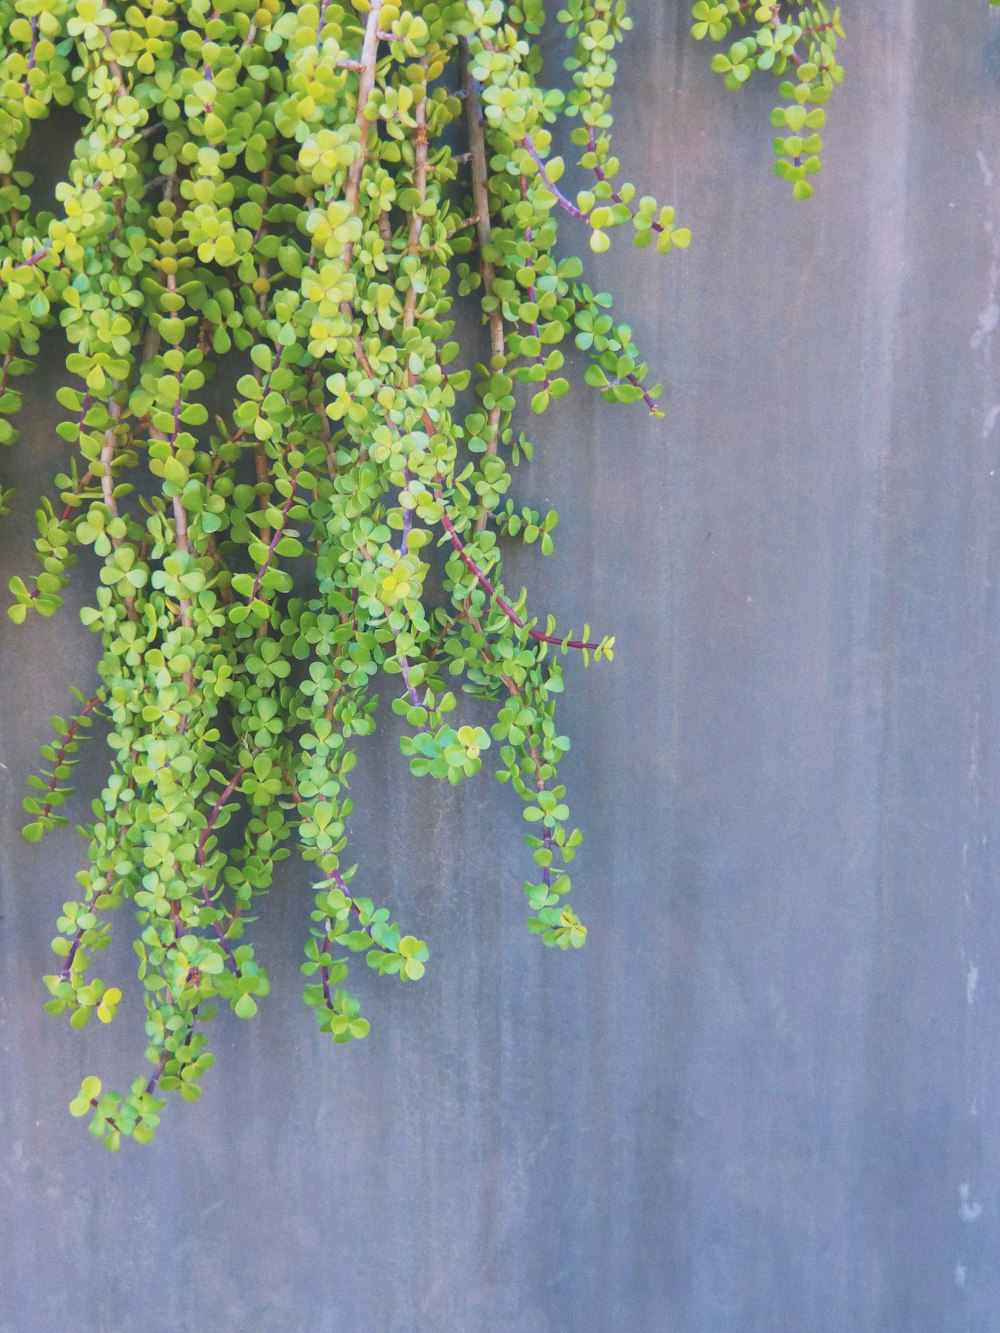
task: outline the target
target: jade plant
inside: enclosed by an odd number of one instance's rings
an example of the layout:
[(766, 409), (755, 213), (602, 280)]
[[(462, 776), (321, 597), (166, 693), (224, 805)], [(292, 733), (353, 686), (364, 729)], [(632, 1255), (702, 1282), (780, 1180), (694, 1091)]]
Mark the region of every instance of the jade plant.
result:
[[(525, 509), (511, 496), (512, 468), (534, 452), (527, 423), (570, 391), (564, 348), (573, 342), (588, 358), (583, 378), (605, 401), (657, 408), (659, 390), (608, 297), (588, 286), (577, 250), (606, 251), (615, 231), (664, 253), (690, 242), (671, 209), (623, 181), (611, 140), (615, 51), (630, 25), (623, 0), (568, 0), (556, 17), (568, 43), (566, 90), (541, 82), (542, 0), (438, 0), (403, 5), (384, 0), (0, 0), (0, 441), (8, 443), (43, 330), (62, 329), (67, 346), (61, 403), (65, 460), (37, 511), (37, 572), (11, 579), (11, 619), (56, 613), (80, 550), (93, 551), (100, 576), (80, 615), (100, 641), (98, 679), (54, 727), (26, 804), (30, 842), (63, 824), (76, 752), (98, 721), (110, 751), (107, 779), (81, 832), (89, 849), (77, 892), (59, 915), (47, 1009), (77, 1027), (113, 1019), (123, 991), (93, 974), (117, 909), (130, 904), (151, 1069), (120, 1094), (87, 1077), (70, 1108), (108, 1148), (151, 1139), (170, 1092), (193, 1101), (212, 1059), (203, 1028), (221, 1004), (250, 1019), (270, 986), (250, 934), (259, 898), (295, 846), (313, 884), (303, 917), (305, 1001), (335, 1044), (365, 1037), (369, 1026), (347, 984), (352, 960), (407, 983), (422, 976), (429, 950), (369, 894), (348, 850), (349, 782), (359, 739), (373, 733), (378, 688), (389, 688), (411, 773), (457, 784), (490, 761), (526, 820), (528, 928), (548, 947), (579, 948), (587, 931), (568, 901), (578, 844), (558, 766), (569, 745), (556, 720), (566, 655), (610, 660), (614, 639), (561, 626), (503, 580), (502, 553), (514, 541), (552, 553), (558, 514)], [(53, 213), (34, 207), (23, 152), (54, 107), (74, 111), (81, 128)], [(793, 43), (832, 40), (768, 25), (758, 9), (752, 46), (728, 55), (727, 80), (797, 62)], [(478, 307), (484, 326), (481, 360), (462, 358), (451, 317), (461, 297)], [(836, 76), (802, 66), (785, 127)], [(583, 185), (567, 191), (553, 133), (565, 121)], [(697, 28), (714, 37), (747, 7), (699, 4)], [(489, 729), (463, 716), (462, 693), (493, 704)]]
[(697, 40), (726, 41), (738, 27), (740, 36), (712, 58), (711, 69), (723, 75), (726, 87), (733, 90), (743, 87), (756, 71), (767, 71), (780, 79), (779, 92), (785, 103), (772, 110), (771, 123), (781, 132), (773, 141), (776, 174), (791, 183), (795, 199), (807, 199), (814, 193), (810, 177), (820, 171), (821, 131), (825, 123), (825, 105), (836, 85), (843, 80), (843, 70), (836, 58), (838, 39), (844, 35), (838, 8), (831, 11), (824, 3), (791, 4), (770, 0), (698, 0), (692, 8), (692, 36)]

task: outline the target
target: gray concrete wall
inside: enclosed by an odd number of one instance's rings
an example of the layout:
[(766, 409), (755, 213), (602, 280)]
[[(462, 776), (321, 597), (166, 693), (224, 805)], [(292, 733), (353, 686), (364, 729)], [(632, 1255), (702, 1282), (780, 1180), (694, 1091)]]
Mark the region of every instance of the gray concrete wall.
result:
[[(1000, 286), (1000, 14), (981, 1), (881, 0), (846, 6), (848, 83), (833, 104), (818, 198), (801, 206), (770, 175), (769, 84), (727, 98), (687, 34), (687, 3), (637, 0), (618, 101), (618, 145), (631, 177), (677, 206), (696, 244), (664, 262), (621, 246), (595, 264), (669, 386), (664, 424), (575, 395), (542, 422), (539, 458), (517, 485), (563, 514), (556, 560), (520, 563), (538, 606), (619, 636), (614, 666), (572, 671), (563, 717), (575, 744), (565, 774), (585, 841), (576, 897), (592, 933), (583, 954), (553, 956), (523, 931), (521, 815), (488, 777), (454, 792), (408, 780), (390, 726), (366, 749), (358, 776), (355, 839), (367, 883), (432, 945), (432, 966), (418, 987), (366, 986), (373, 1036), (353, 1050), (328, 1047), (298, 999), (308, 872), (288, 862), (256, 928), (274, 985), (258, 1021), (214, 1024), (217, 1063), (200, 1104), (171, 1106), (153, 1147), (107, 1156), (64, 1110), (84, 1072), (130, 1080), (142, 1042), (134, 999), (111, 1028), (79, 1035), (41, 1013), (50, 934), (83, 848), (69, 832), (31, 849), (19, 840), (19, 802), (50, 712), (66, 710), (68, 684), (88, 678), (95, 646), (73, 617), (3, 628), (0, 718), (0, 1329), (172, 1333), (193, 1328), (401, 1333), (832, 1333), (1000, 1329), (1000, 895), (998, 891), (1000, 388), (995, 340)], [(50, 431), (61, 362), (53, 354), (38, 374), (22, 447), (2, 461), (29, 501), (63, 447)], [(24, 512), (4, 521), (2, 574), (25, 569), (32, 530)], [(79, 771), (83, 787), (101, 772), (96, 749)], [(124, 934), (115, 955), (126, 979), (133, 963)]]

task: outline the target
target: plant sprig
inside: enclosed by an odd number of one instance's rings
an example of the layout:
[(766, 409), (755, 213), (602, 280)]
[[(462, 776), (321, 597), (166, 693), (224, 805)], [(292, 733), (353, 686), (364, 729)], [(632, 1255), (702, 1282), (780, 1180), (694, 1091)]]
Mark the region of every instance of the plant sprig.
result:
[(782, 0), (699, 0), (692, 6), (692, 36), (697, 40), (726, 41), (737, 26), (741, 35), (711, 59), (712, 69), (722, 75), (726, 87), (732, 90), (742, 87), (758, 71), (766, 71), (780, 79), (779, 91), (784, 103), (771, 112), (771, 124), (781, 132), (773, 141), (776, 174), (791, 184), (795, 199), (806, 200), (814, 194), (810, 178), (820, 170), (823, 141), (820, 132), (826, 123), (824, 105), (845, 75), (837, 57), (838, 39), (845, 37), (838, 8), (831, 9), (819, 0), (792, 5)]

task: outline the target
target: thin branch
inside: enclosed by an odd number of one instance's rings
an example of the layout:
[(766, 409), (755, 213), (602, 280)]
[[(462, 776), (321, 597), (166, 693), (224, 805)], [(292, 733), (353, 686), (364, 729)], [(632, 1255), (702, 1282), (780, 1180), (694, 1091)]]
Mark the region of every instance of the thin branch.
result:
[[(101, 469), (100, 478), (103, 500), (110, 513), (113, 521), (119, 517), (117, 502), (114, 495), (113, 462), (117, 446), (117, 432), (121, 417), (121, 404), (113, 399), (111, 405), (112, 422), (105, 432), (105, 440), (100, 457)], [(128, 619), (134, 622), (138, 619), (134, 595), (126, 594), (123, 599)], [(122, 546), (122, 536), (111, 537), (112, 546), (116, 551)]]
[[(489, 201), (486, 147), (481, 103), (471, 74), (468, 41), (463, 37), (460, 41), (461, 83), (466, 95), (466, 121), (468, 133), (473, 200), (480, 260), (480, 270), (484, 299), (493, 297), (495, 267), (488, 254), (492, 239), (492, 231)], [(496, 300), (489, 314), (491, 352), (492, 358), (503, 358), (506, 352), (503, 313), (500, 301)], [(498, 403), (489, 409), (485, 453), (491, 456), (497, 453), (502, 412)], [(476, 521), (475, 532), (483, 532), (489, 517), (485, 504)]]
[[(84, 719), (96, 708), (100, 701), (100, 694), (95, 694), (87, 703), (82, 712), (78, 714), (64, 736), (54, 762), (53, 775), (46, 793), (51, 797), (57, 789), (59, 779), (55, 775), (64, 762), (72, 744), (78, 735)], [(37, 818), (42, 821), (51, 814), (55, 804), (49, 799), (46, 803)]]
[[(557, 646), (585, 650), (592, 650), (601, 647), (601, 643), (566, 639), (544, 633), (536, 629), (523, 619), (495, 588), (485, 574), (468, 553), (445, 509), (442, 510), (441, 521), (452, 543), (463, 562), (474, 575), (479, 583), (512, 623), (528, 632), (536, 640)], [(436, 497), (443, 506), (444, 499), (438, 490)]]
[(558, 188), (549, 176), (546, 164), (536, 150), (530, 136), (526, 136), (522, 141), (522, 145), (528, 152), (537, 167), (540, 176), (547, 189), (562, 209), (580, 221), (588, 221), (590, 215), (585, 213), (569, 200)]

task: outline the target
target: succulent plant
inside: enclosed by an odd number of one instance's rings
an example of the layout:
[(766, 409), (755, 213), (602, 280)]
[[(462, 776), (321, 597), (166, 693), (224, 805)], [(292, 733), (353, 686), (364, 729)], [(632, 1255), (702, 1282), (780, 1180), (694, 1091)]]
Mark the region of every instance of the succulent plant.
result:
[[(659, 392), (609, 297), (588, 286), (577, 250), (605, 251), (615, 231), (664, 253), (690, 242), (671, 209), (624, 182), (611, 142), (615, 51), (631, 25), (623, 0), (569, 0), (557, 16), (569, 42), (567, 91), (541, 83), (542, 0), (436, 0), (403, 5), (384, 0), (0, 0), (0, 443), (14, 443), (21, 392), (45, 330), (62, 328), (69, 348), (60, 402), (66, 459), (37, 510), (37, 572), (12, 578), (10, 618), (55, 614), (81, 549), (93, 550), (101, 572), (81, 617), (101, 642), (98, 678), (54, 729), (26, 804), (29, 841), (62, 824), (76, 752), (99, 718), (110, 756), (107, 778), (86, 825), (87, 863), (58, 921), (47, 1008), (77, 1026), (113, 1019), (123, 991), (93, 974), (119, 908), (131, 907), (151, 1070), (119, 1094), (89, 1076), (70, 1107), (108, 1147), (151, 1139), (170, 1092), (192, 1101), (211, 1062), (204, 1026), (221, 1004), (250, 1019), (270, 986), (251, 937), (256, 905), (295, 846), (314, 885), (303, 923), (305, 1002), (336, 1044), (365, 1037), (369, 1027), (347, 985), (352, 960), (408, 983), (422, 977), (429, 950), (370, 897), (348, 851), (349, 782), (358, 740), (374, 731), (377, 688), (388, 677), (412, 774), (460, 783), (489, 761), (520, 804), (526, 822), (528, 927), (549, 947), (579, 948), (587, 931), (569, 903), (571, 866), (579, 844), (558, 767), (570, 744), (556, 722), (565, 654), (610, 660), (614, 639), (559, 626), (503, 582), (502, 545), (516, 539), (552, 554), (557, 515), (523, 508), (511, 497), (512, 468), (534, 452), (521, 407), (542, 413), (570, 390), (564, 348), (571, 341), (589, 358), (584, 378), (606, 401), (657, 407)], [(804, 7), (811, 29), (753, 15), (760, 27), (725, 57), (727, 82), (797, 62), (796, 41), (809, 46), (783, 119), (785, 174), (802, 194), (816, 108), (840, 73), (823, 65), (840, 25), (819, 4)], [(23, 155), (32, 133), (59, 106), (77, 114), (81, 130), (53, 214), (33, 207)], [(482, 313), (483, 348), (466, 361), (454, 336), (454, 304), (465, 297)], [(584, 187), (567, 193), (552, 128), (567, 119)], [(725, 36), (742, 7), (696, 4), (695, 36)], [(495, 705), (489, 730), (462, 718), (462, 692)], [(555, 249), (566, 217), (570, 251)]]

